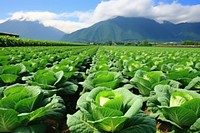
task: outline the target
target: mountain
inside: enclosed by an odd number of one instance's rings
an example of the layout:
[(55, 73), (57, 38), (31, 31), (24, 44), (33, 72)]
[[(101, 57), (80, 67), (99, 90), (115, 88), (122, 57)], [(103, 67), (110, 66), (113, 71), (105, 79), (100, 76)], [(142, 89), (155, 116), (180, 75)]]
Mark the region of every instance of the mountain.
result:
[(31, 21), (23, 21), (13, 20), (9, 20), (5, 22), (0, 24), (0, 32), (6, 32), (18, 34), (21, 38), (37, 39), (40, 40), (60, 40), (65, 33), (55, 28), (51, 27), (46, 27), (38, 22), (36, 20), (35, 22)]
[(62, 39), (63, 41), (84, 42), (96, 42), (117, 41), (139, 41), (143, 40), (171, 42), (171, 41), (176, 42), (178, 42), (184, 40), (200, 40), (200, 23), (186, 23), (174, 24), (168, 21), (164, 21), (163, 23), (159, 23), (154, 20), (140, 17), (115, 17), (117, 18), (106, 20), (107, 21), (102, 21), (93, 25), (90, 27), (86, 28), (73, 32), (74, 33), (64, 35)]

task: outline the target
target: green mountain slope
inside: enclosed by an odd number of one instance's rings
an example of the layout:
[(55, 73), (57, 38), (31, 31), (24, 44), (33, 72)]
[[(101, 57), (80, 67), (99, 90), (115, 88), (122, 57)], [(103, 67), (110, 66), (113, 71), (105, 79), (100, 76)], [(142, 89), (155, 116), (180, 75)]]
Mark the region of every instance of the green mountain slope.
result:
[(46, 27), (38, 22), (28, 21), (21, 21), (13, 20), (9, 20), (5, 22), (0, 24), (0, 32), (5, 32), (14, 33), (20, 35), (20, 37), (25, 38), (33, 39), (44, 40), (60, 40), (65, 33), (55, 28), (51, 27)]
[(86, 42), (96, 42), (117, 41), (138, 41), (142, 40), (161, 41), (172, 41), (193, 40), (200, 40), (200, 31), (197, 29), (200, 29), (200, 23), (187, 23), (175, 24), (165, 21), (163, 23), (159, 23), (151, 19), (144, 18), (140, 17), (134, 17), (130, 18), (126, 17), (117, 17), (115, 18), (100, 22), (95, 24), (90, 27), (73, 32), (74, 33), (64, 35), (62, 39), (64, 41)]

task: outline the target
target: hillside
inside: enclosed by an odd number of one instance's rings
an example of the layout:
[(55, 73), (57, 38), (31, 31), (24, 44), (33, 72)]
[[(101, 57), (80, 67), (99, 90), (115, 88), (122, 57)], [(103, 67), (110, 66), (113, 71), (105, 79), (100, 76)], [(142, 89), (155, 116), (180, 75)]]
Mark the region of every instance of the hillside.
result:
[(138, 41), (142, 40), (161, 41), (167, 42), (174, 41), (176, 42), (184, 40), (200, 40), (200, 31), (197, 29), (200, 29), (200, 23), (186, 23), (174, 24), (165, 20), (163, 23), (159, 23), (154, 20), (140, 17), (134, 17), (130, 18), (126, 17), (117, 17), (115, 18), (100, 22), (95, 24), (90, 27), (73, 32), (74, 33), (64, 35), (62, 39), (64, 41), (86, 42), (96, 42), (117, 41)]
[(5, 22), (0, 24), (0, 32), (5, 32), (14, 33), (20, 35), (21, 38), (37, 39), (40, 40), (60, 40), (65, 33), (55, 28), (51, 27), (46, 27), (38, 22), (36, 20), (35, 22), (31, 21), (21, 21), (13, 20), (9, 20)]

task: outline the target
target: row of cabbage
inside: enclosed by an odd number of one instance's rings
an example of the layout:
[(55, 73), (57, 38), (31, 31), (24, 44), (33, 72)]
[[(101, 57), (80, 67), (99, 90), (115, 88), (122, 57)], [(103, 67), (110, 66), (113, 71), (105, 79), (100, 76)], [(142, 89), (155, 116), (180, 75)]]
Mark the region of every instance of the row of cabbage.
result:
[[(127, 133), (131, 132), (142, 133), (150, 133), (161, 132), (159, 127), (156, 131), (156, 127), (165, 122), (170, 125), (165, 131), (180, 132), (200, 132), (199, 90), (200, 76), (199, 72), (200, 54), (199, 49), (172, 49), (121, 47), (100, 47), (94, 57), (93, 56), (98, 47), (75, 47), (77, 48), (56, 47), (52, 48), (49, 54), (49, 48), (43, 48), (32, 48), (26, 52), (27, 49), (23, 48), (19, 50), (13, 48), (7, 49), (1, 49), (2, 53), (0, 57), (4, 57), (0, 61), (1, 65), (0, 69), (1, 71), (0, 112), (1, 121), (0, 128), (0, 132), (47, 132), (45, 121), (49, 119), (64, 119), (67, 112), (67, 125), (72, 133), (114, 132)], [(17, 75), (17, 81), (5, 83), (2, 77), (9, 77), (7, 76), (1, 76), (5, 74)], [(15, 69), (11, 67), (20, 65), (27, 70), (23, 73), (19, 73), (19, 67)], [(70, 103), (75, 93), (78, 93), (78, 101), (74, 103)], [(23, 62), (30, 62), (37, 65), (36, 69), (28, 71), (28, 68), (32, 69), (34, 65), (28, 65)], [(85, 64), (93, 57), (89, 68), (85, 71)], [(77, 106), (78, 111), (74, 113), (76, 110), (69, 112), (70, 106)], [(35, 59), (39, 59), (39, 62), (45, 59), (47, 63), (39, 65)], [(80, 83), (83, 89), (79, 96)], [(86, 77), (82, 83), (80, 78)], [(59, 126), (55, 126), (54, 129), (59, 129)], [(8, 55), (9, 59), (4, 58)]]
[(83, 43), (67, 42), (56, 41), (44, 40), (36, 40), (30, 39), (20, 38), (8, 36), (0, 36), (0, 47), (14, 47), (29, 46), (79, 46), (88, 45)]
[[(83, 87), (82, 94), (77, 103), (78, 111), (72, 115), (68, 115), (68, 119), (67, 123), (71, 131), (75, 133), (82, 132), (88, 133), (89, 132), (120, 132), (124, 133), (133, 132), (139, 133), (172, 132), (180, 133), (178, 132), (193, 133), (200, 132), (200, 96), (199, 92), (200, 86), (200, 53), (199, 49), (155, 48), (115, 47), (101, 47), (93, 58), (93, 61), (90, 68), (86, 72), (87, 76), (84, 82), (81, 83)], [(164, 125), (164, 129), (160, 128)]]
[(143, 101), (142, 96), (134, 94), (129, 90), (132, 85), (128, 84), (128, 79), (125, 79), (119, 69), (113, 61), (111, 54), (111, 49), (107, 49), (100, 47), (93, 58), (91, 66), (86, 72), (87, 76), (84, 82), (80, 83), (84, 87), (81, 95), (77, 102), (77, 106), (79, 109), (77, 112), (71, 115), (67, 114), (67, 124), (70, 130), (74, 133), (105, 133), (110, 132), (128, 133), (132, 132), (139, 133), (156, 133), (156, 122), (154, 118), (147, 115), (142, 111)]
[(147, 110), (148, 110), (150, 114), (159, 120), (169, 123), (172, 126), (168, 126), (165, 130), (169, 131), (178, 132), (200, 132), (200, 109), (199, 111), (200, 101), (199, 103), (200, 97), (199, 93), (200, 85), (200, 54), (199, 49), (159, 49), (153, 48), (155, 49), (145, 50), (135, 51), (136, 54), (128, 54), (128, 56), (135, 60), (129, 60), (124, 62), (125, 69), (123, 69), (124, 75), (131, 77), (130, 82), (134, 87), (138, 89), (139, 93), (145, 98)]
[(18, 82), (22, 82), (22, 77), (25, 76), (31, 75), (38, 70), (44, 69), (47, 67), (52, 67), (60, 62), (64, 62), (64, 59), (73, 60), (78, 57), (75, 56), (84, 50), (86, 49), (84, 47), (84, 49), (80, 47), (75, 47), (73, 48), (67, 47), (53, 48), (55, 47), (49, 48), (45, 47), (43, 48), (39, 47), (33, 48), (32, 47), (28, 48), (27, 47), (25, 48), (3, 48), (1, 49), (0, 58), (0, 66), (1, 70), (0, 81), (0, 86), (2, 86), (12, 84)]
[[(66, 101), (69, 95), (74, 94), (78, 89), (77, 81), (78, 77), (82, 77), (81, 68), (82, 64), (90, 58), (95, 52), (97, 48), (93, 47), (25, 47), (23, 48), (1, 48), (0, 59), (0, 118), (0, 132), (28, 132), (32, 133), (33, 132), (42, 133), (47, 132), (49, 124), (45, 123), (50, 120), (54, 120), (58, 123), (57, 126), (59, 126), (59, 122), (65, 118), (68, 108), (67, 106), (70, 101)], [(55, 127), (55, 132), (59, 132), (59, 127)]]

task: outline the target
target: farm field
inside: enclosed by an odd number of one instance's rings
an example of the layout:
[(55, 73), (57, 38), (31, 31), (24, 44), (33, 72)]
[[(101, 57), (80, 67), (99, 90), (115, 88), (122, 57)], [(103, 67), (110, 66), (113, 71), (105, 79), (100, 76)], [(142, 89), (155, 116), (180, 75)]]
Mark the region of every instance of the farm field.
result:
[(39, 47), (0, 47), (0, 132), (13, 132), (18, 133), (22, 132), (31, 133), (37, 132), (38, 133), (56, 133), (60, 132), (65, 133), (106, 133), (110, 132), (117, 133), (165, 133), (169, 132), (182, 133), (196, 133), (200, 132), (200, 48), (179, 48), (139, 47), (117, 46), (41, 46)]

